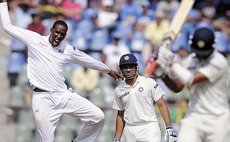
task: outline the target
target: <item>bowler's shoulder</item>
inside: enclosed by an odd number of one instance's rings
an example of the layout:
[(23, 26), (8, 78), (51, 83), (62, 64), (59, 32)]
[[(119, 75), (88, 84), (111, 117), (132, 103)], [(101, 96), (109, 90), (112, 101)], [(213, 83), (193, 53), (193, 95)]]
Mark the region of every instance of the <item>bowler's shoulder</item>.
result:
[(66, 51), (70, 52), (74, 52), (79, 51), (76, 47), (72, 46), (69, 42), (65, 41), (64, 40), (61, 46), (63, 50), (64, 49)]

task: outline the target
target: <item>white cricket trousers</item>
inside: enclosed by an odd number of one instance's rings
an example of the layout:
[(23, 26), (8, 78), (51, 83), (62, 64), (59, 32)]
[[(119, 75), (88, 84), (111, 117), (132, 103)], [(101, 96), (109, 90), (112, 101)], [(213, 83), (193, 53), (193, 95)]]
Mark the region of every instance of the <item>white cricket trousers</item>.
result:
[(230, 142), (230, 117), (229, 113), (217, 116), (208, 115), (204, 115), (192, 113), (193, 114), (189, 114), (183, 119), (181, 123), (181, 128), (178, 137), (177, 142)]
[(125, 124), (122, 137), (121, 142), (161, 142), (161, 132), (159, 127), (159, 123), (157, 122), (148, 122), (150, 123), (146, 123), (137, 125), (131, 125)]
[(95, 142), (102, 129), (104, 125), (104, 114), (101, 109), (96, 106), (86, 99), (75, 93), (68, 91), (63, 92), (33, 92), (32, 105), (32, 109), (35, 117), (36, 129), (36, 142), (54, 142), (54, 132), (58, 124), (60, 119), (63, 114), (67, 114), (81, 119), (84, 123), (83, 127), (77, 138), (75, 138), (74, 142)]

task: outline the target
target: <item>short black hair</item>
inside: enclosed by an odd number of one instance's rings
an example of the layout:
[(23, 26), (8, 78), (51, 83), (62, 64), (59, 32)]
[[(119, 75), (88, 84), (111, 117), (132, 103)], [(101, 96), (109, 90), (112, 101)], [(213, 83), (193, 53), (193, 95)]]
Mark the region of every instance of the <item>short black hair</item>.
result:
[(34, 19), (35, 17), (39, 17), (40, 19), (40, 15), (38, 13), (34, 13), (30, 15), (32, 16), (31, 17)]
[(58, 25), (62, 25), (66, 27), (67, 31), (68, 30), (68, 26), (65, 21), (61, 20), (56, 20), (58, 21), (55, 21), (52, 27), (53, 28), (54, 28)]

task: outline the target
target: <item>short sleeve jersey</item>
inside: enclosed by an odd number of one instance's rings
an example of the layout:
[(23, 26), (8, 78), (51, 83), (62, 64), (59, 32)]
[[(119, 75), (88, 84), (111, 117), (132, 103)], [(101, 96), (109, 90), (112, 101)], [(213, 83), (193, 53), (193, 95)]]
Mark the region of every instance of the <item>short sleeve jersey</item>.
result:
[(124, 110), (124, 119), (127, 124), (134, 125), (141, 123), (150, 122), (157, 122), (157, 118), (155, 112), (154, 103), (165, 94), (164, 93), (163, 91), (160, 87), (153, 79), (144, 77), (139, 75), (134, 85), (132, 86), (128, 85), (124, 80), (115, 90), (115, 96), (114, 101), (112, 107), (116, 110)]
[(228, 63), (225, 57), (221, 54), (215, 51), (209, 60), (203, 62), (195, 61), (193, 60), (192, 66), (189, 67), (191, 70), (200, 72), (205, 75), (208, 79), (210, 81), (206, 81), (193, 85), (190, 89), (191, 96), (190, 98), (189, 107), (191, 112), (194, 112), (202, 114), (206, 114), (219, 115), (228, 112), (229, 110), (228, 100), (226, 87), (228, 76), (227, 78), (228, 70)]

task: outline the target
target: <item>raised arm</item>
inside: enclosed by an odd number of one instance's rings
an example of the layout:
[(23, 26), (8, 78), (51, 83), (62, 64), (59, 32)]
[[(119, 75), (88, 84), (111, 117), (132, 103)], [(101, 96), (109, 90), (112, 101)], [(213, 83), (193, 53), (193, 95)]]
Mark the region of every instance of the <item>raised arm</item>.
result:
[(12, 25), (10, 18), (7, 4), (6, 0), (2, 0), (4, 1), (0, 3), (0, 11), (1, 23), (5, 31), (12, 36), (20, 40), (26, 44), (28, 45), (34, 38), (35, 40), (37, 36), (41, 36), (40, 35), (34, 32)]

